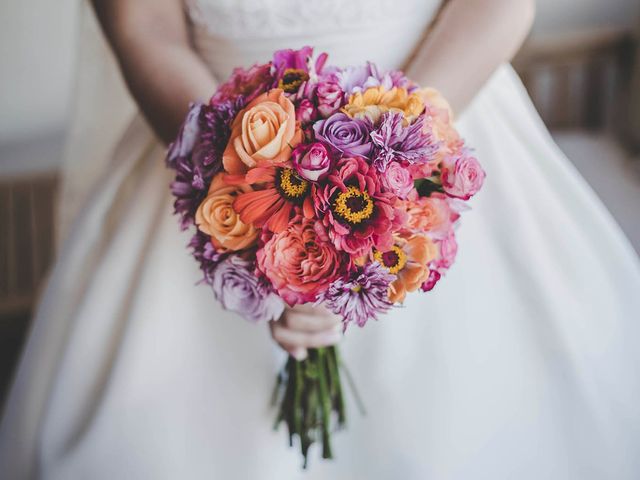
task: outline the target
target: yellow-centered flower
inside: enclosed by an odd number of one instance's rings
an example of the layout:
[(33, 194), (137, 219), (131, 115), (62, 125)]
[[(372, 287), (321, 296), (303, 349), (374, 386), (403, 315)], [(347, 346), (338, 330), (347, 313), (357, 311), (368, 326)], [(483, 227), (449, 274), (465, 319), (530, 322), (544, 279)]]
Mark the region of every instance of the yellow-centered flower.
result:
[(355, 225), (359, 224), (364, 221), (369, 219), (373, 215), (374, 209), (374, 203), (369, 194), (360, 190), (354, 186), (348, 186), (347, 191), (339, 193), (333, 203), (333, 213), (350, 224)]
[(305, 70), (289, 68), (284, 71), (282, 78), (278, 81), (278, 88), (282, 89), (287, 93), (296, 93), (303, 82), (309, 80), (309, 75)]
[(373, 258), (386, 268), (390, 273), (395, 275), (405, 267), (407, 260), (407, 255), (399, 246), (395, 245), (390, 250), (383, 252), (375, 249), (373, 253)]
[(301, 178), (290, 168), (282, 168), (278, 170), (275, 183), (278, 190), (282, 193), (284, 197), (290, 200), (294, 200), (301, 199), (307, 192), (309, 188), (309, 183)]

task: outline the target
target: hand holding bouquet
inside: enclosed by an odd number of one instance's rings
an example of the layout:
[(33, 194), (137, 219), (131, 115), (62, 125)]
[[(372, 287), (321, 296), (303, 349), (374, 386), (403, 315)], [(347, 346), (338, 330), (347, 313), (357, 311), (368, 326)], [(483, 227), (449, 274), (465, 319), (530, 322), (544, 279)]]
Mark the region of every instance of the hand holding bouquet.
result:
[[(481, 187), (485, 174), (452, 125), (452, 113), (446, 101), (433, 89), (421, 89), (398, 71), (380, 73), (374, 64), (342, 69), (326, 65), (326, 53), (314, 59), (311, 47), (276, 52), (271, 62), (245, 70), (238, 67), (207, 104), (193, 104), (178, 137), (169, 149), (167, 163), (177, 173), (171, 186), (182, 227), (197, 226), (190, 247), (219, 303), (253, 322), (278, 320), (286, 305), (321, 304), (342, 317), (345, 330), (351, 323), (361, 327), (403, 301), (408, 293), (431, 290), (452, 264), (458, 251), (454, 231), (462, 206)], [(323, 457), (331, 458), (330, 433), (334, 424), (344, 425), (345, 417), (338, 351), (334, 347), (309, 350), (309, 357), (300, 363), (291, 357), (278, 379), (277, 399), (281, 403), (277, 423), (286, 422), (291, 440), (298, 436), (306, 464), (308, 448), (315, 440), (323, 443)]]

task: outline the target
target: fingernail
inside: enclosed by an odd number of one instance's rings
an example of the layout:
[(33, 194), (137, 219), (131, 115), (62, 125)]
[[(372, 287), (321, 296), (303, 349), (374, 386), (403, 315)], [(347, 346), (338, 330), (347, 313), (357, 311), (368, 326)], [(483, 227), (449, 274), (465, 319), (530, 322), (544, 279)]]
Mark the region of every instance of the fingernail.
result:
[(304, 348), (298, 348), (291, 352), (291, 355), (298, 361), (302, 361), (306, 359), (308, 354), (306, 349)]

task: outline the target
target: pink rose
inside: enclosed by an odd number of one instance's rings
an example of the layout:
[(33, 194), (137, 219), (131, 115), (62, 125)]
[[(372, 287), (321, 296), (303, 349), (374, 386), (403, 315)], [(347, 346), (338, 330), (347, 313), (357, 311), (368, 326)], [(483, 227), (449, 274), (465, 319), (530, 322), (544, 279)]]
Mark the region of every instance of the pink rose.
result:
[(451, 196), (467, 200), (480, 190), (486, 175), (476, 158), (470, 155), (467, 150), (462, 150), (460, 154), (447, 156), (443, 161), (441, 167), (441, 174), (442, 186), (445, 192)]
[(414, 187), (413, 179), (408, 169), (397, 162), (391, 162), (384, 173), (381, 175), (382, 179), (382, 184), (387, 191), (391, 192), (401, 199), (405, 199), (413, 189)]
[(300, 101), (296, 109), (296, 119), (302, 123), (305, 124), (312, 122), (316, 117), (317, 112), (316, 108), (310, 100), (305, 98)]
[(321, 114), (325, 117), (328, 117), (340, 108), (343, 102), (344, 94), (338, 83), (329, 81), (325, 82), (321, 82), (317, 87), (318, 109)]
[(320, 143), (314, 143), (312, 144), (300, 145), (293, 150), (292, 157), (293, 165), (298, 174), (304, 179), (315, 182), (325, 176), (329, 170), (331, 165), (331, 160), (328, 152), (325, 146)]
[(454, 231), (452, 229), (448, 236), (436, 243), (439, 252), (437, 258), (435, 259), (434, 266), (441, 272), (450, 268), (454, 263), (457, 253), (458, 247)]

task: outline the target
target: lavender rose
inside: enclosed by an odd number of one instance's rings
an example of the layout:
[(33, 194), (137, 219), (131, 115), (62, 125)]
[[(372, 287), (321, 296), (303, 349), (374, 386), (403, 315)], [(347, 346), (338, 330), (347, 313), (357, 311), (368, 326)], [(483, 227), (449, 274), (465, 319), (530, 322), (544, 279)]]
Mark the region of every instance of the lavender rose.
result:
[(382, 183), (385, 188), (400, 198), (403, 199), (407, 198), (414, 187), (413, 179), (408, 169), (397, 162), (391, 162), (384, 173), (381, 174)]
[(314, 143), (312, 144), (302, 144), (295, 148), (292, 153), (292, 159), (293, 165), (300, 177), (313, 182), (317, 181), (327, 174), (330, 168), (331, 164), (329, 153), (324, 145), (320, 143)]
[(355, 156), (366, 157), (371, 153), (372, 147), (372, 142), (370, 136), (373, 125), (367, 118), (360, 119), (352, 118), (344, 113), (339, 112), (324, 120), (317, 122), (313, 127), (317, 139), (325, 142), (341, 153), (346, 156)]
[(276, 320), (282, 315), (284, 308), (284, 303), (282, 299), (268, 288), (253, 272), (250, 262), (245, 260), (238, 256), (230, 256), (219, 264), (214, 271), (212, 277), (212, 286), (215, 297), (225, 309), (236, 312), (248, 320), (254, 322)]
[(442, 163), (441, 172), (442, 187), (447, 194), (451, 196), (467, 200), (481, 189), (486, 175), (476, 158), (470, 155), (469, 151), (465, 149), (458, 155), (452, 155), (445, 157)]

